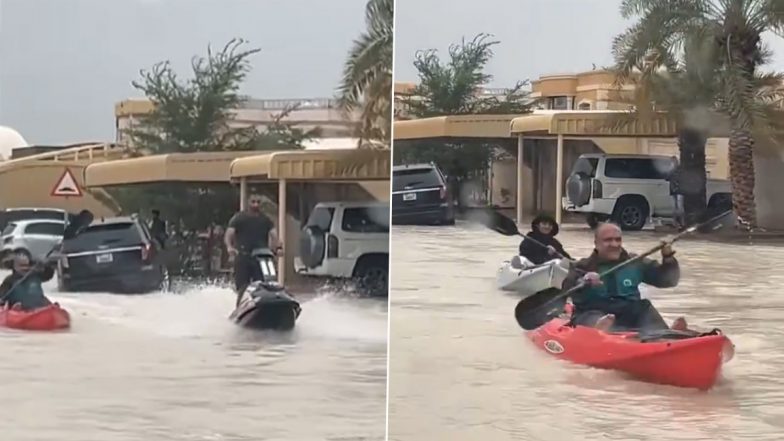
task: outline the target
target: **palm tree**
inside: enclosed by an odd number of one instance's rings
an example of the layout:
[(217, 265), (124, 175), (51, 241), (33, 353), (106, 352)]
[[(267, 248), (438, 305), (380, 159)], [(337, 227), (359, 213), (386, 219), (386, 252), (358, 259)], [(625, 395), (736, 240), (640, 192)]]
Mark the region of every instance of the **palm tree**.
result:
[(367, 29), (355, 42), (344, 65), (343, 77), (339, 90), (339, 106), (347, 114), (361, 108), (360, 146), (371, 147), (382, 145), (389, 147), (391, 139), (392, 101), (393, 28), (394, 22), (394, 0), (369, 0), (366, 6), (365, 20)]
[[(624, 84), (634, 84), (634, 95), (621, 94), (621, 100), (634, 105), (635, 110), (627, 114), (621, 114), (615, 121), (617, 125), (624, 125), (640, 119), (651, 120), (659, 111), (666, 111), (669, 116), (677, 121), (679, 129), (677, 139), (679, 150), (681, 172), (678, 176), (684, 195), (685, 224), (693, 224), (703, 218), (707, 212), (706, 189), (706, 171), (705, 150), (707, 138), (711, 136), (711, 127), (717, 124), (717, 116), (714, 110), (716, 97), (715, 66), (702, 56), (702, 52), (685, 43), (682, 59), (675, 59), (667, 54), (650, 51), (636, 69), (635, 76), (623, 70), (623, 66), (616, 67), (616, 86), (620, 88)], [(623, 60), (627, 52), (635, 49), (624, 46), (626, 40), (617, 38), (613, 48), (618, 59)]]
[(708, 91), (707, 95), (714, 95), (710, 106), (728, 117), (730, 132), (728, 160), (729, 158), (733, 205), (739, 224), (755, 229), (757, 222), (754, 195), (754, 174), (753, 151), (756, 137), (770, 137), (774, 132), (774, 120), (771, 116), (771, 101), (777, 99), (777, 91), (767, 87), (781, 78), (775, 74), (760, 74), (759, 69), (767, 61), (769, 54), (762, 45), (761, 36), (765, 31), (784, 31), (784, 0), (623, 0), (620, 11), (625, 18), (636, 18), (637, 22), (614, 40), (614, 50), (619, 80), (621, 84), (653, 54), (658, 59), (653, 65), (664, 66), (673, 72), (678, 70), (677, 60), (683, 60), (687, 63), (708, 63), (712, 77), (707, 82), (714, 91)]

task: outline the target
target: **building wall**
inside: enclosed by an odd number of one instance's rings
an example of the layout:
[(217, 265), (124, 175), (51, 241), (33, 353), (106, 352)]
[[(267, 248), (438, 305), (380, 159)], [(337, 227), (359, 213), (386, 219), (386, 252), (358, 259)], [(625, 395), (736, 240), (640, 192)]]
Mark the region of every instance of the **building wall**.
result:
[(778, 152), (761, 151), (755, 154), (755, 193), (757, 208), (758, 222), (760, 227), (772, 230), (784, 230), (784, 197), (779, 193), (784, 186), (784, 151)]
[[(233, 111), (234, 117), (230, 123), (230, 127), (245, 127), (254, 126), (261, 131), (272, 122), (275, 116), (290, 107), (299, 104), (299, 109), (292, 111), (284, 121), (291, 124), (295, 124), (306, 131), (321, 126), (322, 138), (353, 137), (359, 125), (360, 112), (357, 111), (347, 117), (338, 109), (335, 100), (323, 98), (310, 99), (270, 100), (250, 99), (244, 103), (242, 107)], [(118, 143), (128, 144), (129, 140), (123, 131), (138, 126), (153, 109), (152, 104), (146, 99), (133, 99), (117, 103), (115, 107), (116, 129), (116, 138)]]

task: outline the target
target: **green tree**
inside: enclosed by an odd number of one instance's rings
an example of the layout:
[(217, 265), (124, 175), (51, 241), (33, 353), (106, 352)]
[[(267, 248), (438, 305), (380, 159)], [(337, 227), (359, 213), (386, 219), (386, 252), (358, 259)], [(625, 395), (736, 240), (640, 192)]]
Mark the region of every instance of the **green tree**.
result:
[[(136, 149), (136, 155), (239, 150), (269, 150), (302, 149), (305, 142), (319, 135), (320, 129), (305, 130), (287, 123), (286, 119), (299, 106), (291, 106), (272, 116), (270, 123), (260, 132), (254, 127), (236, 127), (231, 124), (235, 111), (246, 102), (246, 98), (238, 94), (240, 87), (251, 67), (249, 60), (259, 49), (241, 50), (244, 40), (232, 39), (219, 52), (213, 52), (208, 46), (207, 57), (194, 57), (191, 63), (193, 78), (181, 80), (167, 61), (155, 64), (149, 71), (142, 70), (140, 79), (132, 82), (133, 86), (144, 93), (154, 106), (152, 111), (136, 128), (126, 131)], [(238, 205), (238, 192), (228, 183), (213, 184), (197, 183), (178, 184), (165, 183), (112, 189), (110, 193), (118, 201), (124, 212), (146, 212), (155, 206), (173, 223), (187, 231), (201, 230), (213, 223), (224, 224)]]
[[(778, 79), (777, 74), (764, 74), (759, 71), (770, 56), (761, 42), (761, 35), (767, 31), (782, 31), (784, 22), (784, 3), (777, 0), (623, 0), (620, 11), (625, 18), (633, 18), (637, 21), (614, 41), (617, 69), (622, 83), (652, 55), (655, 59), (651, 66), (664, 66), (672, 71), (679, 71), (678, 59), (690, 63), (706, 63), (710, 67), (701, 69), (710, 73), (710, 77), (702, 77), (709, 86), (710, 108), (727, 116), (730, 128), (729, 153), (733, 206), (740, 224), (752, 229), (757, 225), (754, 191), (755, 182), (753, 156), (755, 138), (772, 139), (777, 130), (771, 103), (776, 93), (767, 86)], [(706, 98), (700, 93), (700, 99)]]
[[(484, 114), (523, 114), (531, 112), (534, 102), (524, 88), (529, 83), (520, 81), (502, 96), (481, 94), (481, 88), (492, 80), (492, 75), (485, 73), (485, 67), (494, 54), (492, 48), (501, 42), (490, 39), (490, 34), (479, 34), (469, 41), (464, 40), (449, 47), (449, 59), (443, 63), (435, 49), (417, 51), (415, 56), (414, 65), (418, 72), (419, 81), (409, 98), (403, 100), (412, 115), (419, 118), (447, 115)], [(396, 164), (433, 161), (443, 169), (453, 183), (458, 185), (470, 180), (482, 178), (493, 160), (500, 154), (499, 145), (480, 141), (462, 141), (443, 144), (431, 141), (416, 142), (401, 148), (396, 145), (394, 159)]]
[(339, 106), (347, 115), (361, 108), (361, 125), (359, 131), (360, 145), (380, 144), (389, 148), (391, 139), (392, 95), (393, 32), (394, 22), (394, 0), (369, 0), (366, 6), (365, 19), (367, 28), (354, 43), (345, 62), (342, 81), (339, 87)]

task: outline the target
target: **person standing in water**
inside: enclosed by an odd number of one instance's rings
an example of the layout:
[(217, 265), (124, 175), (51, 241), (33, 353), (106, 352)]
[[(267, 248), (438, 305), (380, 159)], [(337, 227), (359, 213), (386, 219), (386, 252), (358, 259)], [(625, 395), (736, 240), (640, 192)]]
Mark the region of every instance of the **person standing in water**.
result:
[[(559, 227), (556, 221), (552, 217), (545, 215), (540, 215), (533, 220), (531, 226), (531, 231), (525, 235), (531, 238), (542, 244), (541, 246), (531, 240), (523, 239), (519, 246), (519, 255), (524, 257), (535, 265), (539, 265), (551, 260), (559, 257), (559, 254), (571, 260), (571, 256), (565, 251), (563, 246), (555, 237), (559, 231)], [(543, 244), (547, 248), (542, 248)]]
[(262, 199), (260, 195), (252, 194), (248, 200), (248, 210), (237, 212), (230, 220), (224, 236), (224, 241), (230, 257), (234, 259), (234, 281), (238, 305), (244, 290), (251, 282), (262, 278), (261, 269), (251, 254), (254, 249), (263, 248), (278, 249), (278, 243), (277, 234), (274, 222), (261, 212)]
[(150, 233), (154, 239), (156, 239), (160, 244), (162, 248), (165, 248), (165, 243), (168, 237), (166, 230), (166, 223), (160, 216), (160, 211), (157, 209), (152, 209), (152, 220), (150, 224)]

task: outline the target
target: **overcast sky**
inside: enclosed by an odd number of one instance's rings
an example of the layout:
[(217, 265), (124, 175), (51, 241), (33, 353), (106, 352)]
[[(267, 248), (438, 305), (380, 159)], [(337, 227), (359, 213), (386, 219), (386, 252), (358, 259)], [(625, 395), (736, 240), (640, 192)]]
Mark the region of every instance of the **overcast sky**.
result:
[(253, 67), (242, 92), (258, 98), (305, 98), (333, 96), (341, 74), (342, 66), (352, 42), (364, 28), (365, 0), (0, 0), (0, 124), (15, 128), (32, 144), (61, 144), (91, 140), (112, 141), (115, 135), (113, 110), (115, 102), (141, 94), (130, 85), (140, 70), (168, 58), (182, 75), (188, 76), (191, 56), (206, 53), (207, 44), (220, 48), (233, 37), (246, 38), (250, 45), (263, 49), (252, 58)]
[[(488, 72), (494, 76), (491, 86), (500, 87), (513, 86), (517, 80), (534, 79), (543, 74), (591, 70), (593, 62), (599, 67), (612, 64), (610, 49), (613, 37), (623, 31), (627, 24), (619, 14), (620, 0), (397, 0), (396, 9), (395, 75), (397, 81), (416, 81), (417, 75), (412, 63), (417, 50), (434, 48), (439, 50), (442, 60), (446, 58), (448, 46), (465, 36), (468, 40), (478, 33), (489, 33), (502, 42), (494, 48), (495, 55), (488, 66)], [(780, 71), (784, 70), (784, 39), (768, 38), (776, 54), (772, 67)]]

